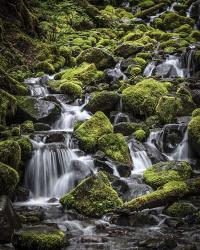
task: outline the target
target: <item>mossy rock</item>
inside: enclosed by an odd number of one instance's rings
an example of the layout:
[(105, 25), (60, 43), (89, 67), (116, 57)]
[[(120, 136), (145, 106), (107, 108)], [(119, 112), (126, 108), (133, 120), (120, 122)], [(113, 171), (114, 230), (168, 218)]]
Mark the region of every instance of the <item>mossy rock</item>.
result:
[(117, 192), (113, 189), (107, 177), (103, 172), (99, 172), (98, 174), (93, 176), (89, 177), (81, 182), (77, 187), (70, 192), (65, 195), (60, 199), (60, 203), (65, 207), (69, 209), (74, 209), (81, 213), (90, 217), (100, 217), (109, 212), (115, 208), (122, 205), (122, 200), (118, 196)]
[(171, 181), (167, 183), (163, 186), (163, 187), (157, 190), (142, 196), (136, 198), (124, 204), (123, 208), (129, 209), (130, 211), (141, 210), (143, 209), (157, 207), (165, 205), (172, 203), (178, 199), (179, 199), (183, 197), (189, 193), (189, 189), (187, 183), (183, 181)]
[(91, 48), (84, 51), (76, 58), (77, 62), (77, 63), (81, 63), (85, 62), (89, 63), (93, 63), (96, 65), (97, 69), (102, 70), (109, 68), (111, 68), (115, 65), (115, 61), (112, 55), (102, 49), (96, 48)]
[(9, 195), (9, 196), (13, 194), (17, 185), (19, 181), (19, 176), (16, 170), (9, 166), (1, 162), (0, 163), (0, 187), (1, 185), (0, 191), (0, 195)]
[(12, 117), (15, 113), (17, 105), (15, 104), (17, 103), (16, 98), (5, 91), (1, 89), (0, 90), (0, 124), (6, 125), (6, 118), (8, 118)]
[(33, 230), (34, 228), (31, 230), (16, 232), (15, 233), (12, 240), (12, 243), (16, 249), (25, 250), (58, 250), (63, 248), (65, 244), (65, 236), (63, 232), (58, 230), (49, 230), (39, 231)]
[(98, 140), (102, 135), (112, 133), (113, 129), (112, 125), (109, 120), (105, 115), (103, 112), (99, 111), (94, 114), (91, 118), (83, 123), (76, 129), (74, 133), (75, 137), (79, 140), (79, 144), (82, 149), (86, 151), (93, 152), (97, 149), (97, 144)]
[(52, 64), (46, 60), (47, 61), (40, 62), (35, 66), (36, 70), (41, 71), (45, 72), (43, 73), (51, 74), (55, 73), (55, 69), (53, 65), (54, 64)]
[(140, 123), (126, 122), (122, 122), (120, 123), (119, 123), (115, 125), (114, 126), (114, 132), (117, 133), (121, 133), (125, 136), (127, 136), (131, 135), (135, 132), (139, 130), (141, 130), (145, 131), (146, 136), (148, 136), (150, 132), (149, 129), (145, 123)]
[(17, 141), (21, 149), (21, 157), (22, 161), (27, 161), (25, 160), (29, 159), (30, 156), (33, 149), (32, 143), (31, 142), (29, 138), (25, 137), (22, 138)]
[(1, 141), (0, 144), (0, 162), (1, 162), (10, 166), (16, 169), (17, 169), (19, 164), (21, 160), (21, 149), (18, 143), (12, 140), (7, 140), (5, 141)]
[(101, 111), (106, 113), (110, 112), (114, 109), (120, 98), (118, 94), (116, 92), (112, 91), (103, 91), (98, 93), (97, 93), (91, 98), (89, 102), (86, 106), (86, 108), (87, 110), (92, 112), (93, 113), (98, 112), (96, 111)]
[(183, 218), (184, 217), (193, 215), (196, 210), (194, 206), (191, 203), (182, 201), (177, 201), (179, 202), (175, 202), (166, 209), (165, 213), (170, 216), (175, 217), (179, 217)]
[(64, 83), (60, 85), (60, 92), (67, 95), (71, 100), (75, 100), (82, 97), (82, 89), (79, 85), (74, 82), (69, 81), (69, 82)]
[(144, 141), (146, 137), (146, 132), (142, 129), (138, 129), (140, 130), (136, 130), (133, 134), (134, 138), (139, 141)]
[(198, 155), (200, 156), (200, 116), (198, 115), (194, 117), (193, 117), (189, 124), (188, 125), (188, 132), (189, 140), (192, 146)]
[(156, 107), (156, 112), (159, 118), (162, 123), (170, 123), (174, 121), (177, 117), (177, 115), (181, 113), (183, 109), (181, 101), (181, 99), (177, 97), (171, 96), (162, 96), (159, 101), (157, 106)]
[(26, 134), (31, 133), (35, 132), (34, 131), (34, 125), (32, 121), (28, 120), (24, 122), (20, 125), (21, 131), (21, 132)]
[(33, 97), (23, 96), (19, 96), (21, 97), (17, 97), (17, 113), (16, 115), (18, 120), (23, 121), (30, 120), (34, 122), (51, 122), (58, 118), (58, 115), (59, 117), (61, 111), (59, 106), (56, 104), (52, 102), (39, 99)]
[(35, 123), (34, 126), (34, 130), (37, 131), (47, 131), (51, 130), (51, 128), (48, 124), (42, 123)]
[(161, 96), (162, 96), (168, 93), (168, 88), (171, 84), (167, 82), (159, 82), (153, 79), (148, 79), (140, 82), (133, 86), (131, 86), (122, 91), (122, 96), (123, 106), (126, 111), (131, 112), (136, 115), (139, 116), (149, 116), (154, 114), (157, 104)]
[(170, 181), (180, 181), (189, 179), (191, 175), (192, 171), (192, 169), (189, 163), (185, 162), (175, 162), (171, 161), (173, 162), (164, 162), (158, 163), (145, 170), (144, 175), (144, 179), (146, 183), (155, 188), (162, 186)]
[(105, 153), (105, 155), (112, 159), (113, 160), (130, 166), (131, 168), (131, 163), (132, 163), (128, 145), (123, 135), (119, 133), (115, 134), (116, 133), (110, 133), (112, 134), (107, 134), (100, 137), (98, 141), (98, 149)]

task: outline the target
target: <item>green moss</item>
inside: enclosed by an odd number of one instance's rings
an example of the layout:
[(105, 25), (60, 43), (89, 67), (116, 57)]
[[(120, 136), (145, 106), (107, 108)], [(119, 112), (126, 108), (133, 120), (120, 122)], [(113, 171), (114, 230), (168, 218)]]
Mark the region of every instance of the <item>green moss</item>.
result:
[(131, 165), (131, 159), (129, 150), (128, 145), (123, 135), (119, 133), (116, 134), (112, 133), (111, 134), (107, 134), (100, 137), (98, 141), (98, 148), (102, 151), (110, 158), (116, 161), (129, 165)]
[(62, 46), (59, 48), (59, 52), (61, 56), (65, 58), (65, 65), (70, 67), (73, 66), (74, 66), (73, 58), (72, 55), (72, 51), (70, 47)]
[(134, 136), (136, 140), (143, 141), (145, 140), (146, 136), (146, 132), (144, 130), (140, 129), (138, 130), (137, 130), (133, 133), (133, 137)]
[(197, 116), (193, 117), (188, 126), (188, 133), (189, 139), (192, 144), (192, 145), (196, 152), (200, 155), (200, 116)]
[(17, 185), (19, 181), (19, 177), (17, 172), (14, 169), (7, 165), (0, 162), (0, 195), (12, 195), (14, 192)]
[(86, 121), (77, 128), (74, 133), (76, 138), (79, 140), (80, 147), (87, 151), (95, 151), (96, 145), (98, 140), (102, 135), (111, 133), (113, 132), (113, 128), (112, 125), (109, 120), (104, 114), (105, 113), (98, 111), (100, 112), (96, 112), (90, 119)]
[(200, 108), (195, 109), (192, 113), (192, 118), (199, 116), (200, 116)]
[(147, 65), (147, 61), (144, 59), (139, 57), (135, 57), (134, 59), (133, 57), (133, 62), (137, 65), (139, 65), (143, 70), (146, 65)]
[(128, 71), (132, 77), (135, 77), (141, 74), (142, 72), (142, 70), (140, 66), (131, 65), (128, 67)]
[(26, 161), (29, 157), (31, 152), (32, 152), (33, 148), (32, 144), (29, 138), (25, 137), (21, 138), (21, 139), (17, 141), (21, 149), (21, 157), (22, 161)]
[(75, 209), (80, 213), (84, 214), (91, 217), (100, 217), (109, 212), (118, 206), (122, 205), (122, 200), (118, 196), (117, 192), (113, 189), (108, 180), (107, 176), (104, 173), (100, 172), (96, 175), (89, 177), (81, 182), (77, 187), (67, 194), (63, 196), (60, 200), (61, 204), (65, 207), (69, 209), (71, 208)]
[(52, 232), (28, 231), (20, 232), (15, 235), (14, 236), (12, 242), (16, 249), (27, 250), (58, 250), (63, 248), (65, 244), (65, 236), (63, 232), (62, 231), (58, 231), (52, 230)]
[(48, 74), (52, 74), (55, 73), (55, 69), (53, 65), (47, 60), (45, 61), (44, 61), (37, 63), (35, 67), (37, 69), (35, 70), (42, 71)]
[(141, 122), (141, 123), (126, 122), (122, 122), (117, 124), (114, 126), (114, 132), (117, 133), (121, 133), (125, 136), (126, 136), (130, 135), (139, 130), (141, 130), (145, 131), (146, 136), (148, 136), (150, 131), (149, 130), (147, 126), (145, 125), (147, 124), (145, 124)]
[(147, 9), (141, 11), (141, 10), (138, 11), (134, 16), (134, 17), (141, 18), (146, 17), (146, 16), (155, 12), (160, 9), (161, 9), (167, 5), (167, 3), (161, 3), (157, 4)]
[(180, 15), (175, 12), (168, 12), (170, 13), (166, 13), (162, 16), (163, 20), (162, 26), (167, 30), (172, 30), (178, 28), (182, 25), (183, 25), (187, 24), (191, 26), (194, 25), (194, 20), (192, 18), (183, 16)]
[(151, 7), (155, 5), (154, 2), (155, 1), (148, 0), (144, 0), (142, 1), (137, 5), (142, 9), (146, 9)]
[(24, 122), (20, 125), (21, 131), (21, 132), (25, 134), (32, 133), (34, 132), (34, 125), (32, 121), (28, 120)]
[(21, 132), (20, 129), (20, 127), (13, 127), (11, 130), (12, 137), (13, 136), (19, 136)]
[(85, 62), (89, 63), (93, 63), (96, 65), (97, 69), (104, 69), (113, 67), (115, 64), (114, 58), (107, 52), (101, 49), (97, 48), (90, 48), (90, 49), (83, 51), (77, 58), (77, 63), (81, 63)]
[(15, 97), (11, 95), (5, 91), (1, 89), (0, 90), (0, 124), (4, 124), (5, 125), (7, 116), (8, 117), (10, 117), (15, 114), (16, 108), (16, 101)]
[(170, 123), (174, 121), (176, 119), (177, 115), (181, 113), (183, 109), (181, 102), (181, 99), (177, 97), (169, 96), (162, 96), (159, 101), (157, 106), (156, 107), (156, 112), (159, 117), (160, 121), (163, 123)]
[(18, 166), (20, 162), (21, 158), (21, 149), (18, 143), (14, 141), (10, 140), (5, 140), (7, 141), (1, 141), (0, 144), (0, 162), (1, 162), (10, 166), (16, 169), (17, 169)]
[(194, 205), (193, 207), (190, 203), (189, 203), (181, 201), (177, 201), (179, 202), (176, 202), (169, 206), (166, 210), (166, 214), (170, 216), (177, 217), (184, 217), (188, 215), (192, 215), (195, 211)]
[(186, 180), (190, 178), (192, 170), (191, 166), (186, 162), (162, 162), (154, 165), (146, 170), (145, 169), (144, 175), (144, 179), (146, 183), (155, 188), (162, 186), (170, 181), (177, 181)]
[(154, 114), (155, 109), (158, 102), (161, 96), (166, 94), (168, 92), (167, 87), (170, 86), (170, 83), (161, 83), (157, 81), (152, 79), (147, 79), (149, 80), (144, 80), (133, 86), (131, 86), (125, 89), (122, 93), (122, 98), (124, 107), (126, 111), (132, 112), (136, 115), (143, 116), (148, 116)]
[(90, 100), (86, 107), (86, 109), (94, 113), (98, 111), (106, 112), (110, 112), (110, 111), (114, 110), (115, 106), (119, 100), (119, 96), (116, 92), (112, 91), (101, 91), (103, 92), (96, 93)]
[(70, 82), (71, 81), (64, 83), (60, 85), (60, 92), (67, 95), (73, 100), (75, 100), (82, 97), (82, 88), (77, 84), (72, 81)]
[(164, 185), (163, 188), (157, 190), (148, 194), (141, 196), (130, 201), (126, 203), (125, 203), (123, 207), (131, 210), (132, 211), (137, 210), (141, 210), (145, 208), (150, 208), (165, 205), (172, 202), (172, 201), (176, 199), (181, 198), (187, 194), (188, 194), (189, 190), (187, 184), (183, 181), (171, 181)]

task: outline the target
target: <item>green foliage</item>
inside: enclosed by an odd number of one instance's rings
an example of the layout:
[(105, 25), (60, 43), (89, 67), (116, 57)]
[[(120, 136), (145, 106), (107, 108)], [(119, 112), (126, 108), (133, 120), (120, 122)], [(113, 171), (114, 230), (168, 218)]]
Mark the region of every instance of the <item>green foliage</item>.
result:
[(113, 128), (112, 125), (109, 120), (104, 114), (105, 113), (98, 111), (100, 112), (97, 112), (88, 120), (83, 123), (76, 129), (74, 133), (75, 137), (79, 140), (80, 147), (86, 151), (95, 151), (95, 150), (97, 143), (98, 140), (102, 135), (111, 133), (113, 132)]
[(103, 172), (99, 172), (96, 176), (91, 176), (84, 180), (75, 188), (60, 199), (60, 203), (65, 207), (69, 209), (73, 208), (79, 212), (90, 217), (100, 217), (109, 212), (115, 208), (122, 205), (122, 200), (118, 196), (117, 192), (113, 189), (109, 182), (107, 176)]
[(193, 206), (189, 203), (181, 201), (177, 201), (179, 202), (176, 202), (169, 206), (166, 210), (166, 214), (170, 216), (177, 217), (183, 217), (194, 214), (195, 210), (194, 206)]
[(140, 130), (136, 130), (133, 134), (133, 136), (134, 136), (136, 140), (143, 141), (144, 141), (146, 137), (146, 132), (142, 129), (138, 129)]

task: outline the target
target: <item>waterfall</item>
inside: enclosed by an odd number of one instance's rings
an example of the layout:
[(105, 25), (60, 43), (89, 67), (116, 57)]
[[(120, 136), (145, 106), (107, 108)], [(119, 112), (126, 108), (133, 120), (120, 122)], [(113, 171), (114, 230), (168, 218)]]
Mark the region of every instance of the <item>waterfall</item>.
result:
[(199, 63), (196, 59), (196, 55), (195, 57), (196, 51), (196, 47), (194, 46), (190, 46), (186, 53), (183, 56), (183, 62), (186, 69), (186, 76), (188, 77), (192, 77), (196, 72), (196, 70), (197, 72), (199, 67)]
[(116, 65), (114, 69), (111, 69), (107, 70), (107, 74), (109, 78), (110, 78), (114, 81), (119, 80), (125, 80), (127, 79), (126, 75), (122, 72), (121, 67), (121, 61), (119, 61)]
[(37, 78), (30, 78), (25, 80), (24, 83), (27, 84), (30, 91), (31, 96), (36, 97), (43, 97), (49, 94), (49, 93), (47, 89), (46, 84), (50, 77), (47, 75), (45, 76), (44, 76), (40, 78), (39, 77)]
[(149, 77), (152, 76), (153, 72), (156, 67), (156, 65), (154, 61), (153, 61), (149, 63), (146, 67), (143, 74), (145, 77)]
[(144, 170), (152, 165), (151, 161), (146, 152), (144, 148), (137, 147), (137, 144), (135, 140), (133, 139), (129, 144), (130, 153), (131, 155), (134, 167), (133, 166), (132, 174), (140, 174), (144, 172)]

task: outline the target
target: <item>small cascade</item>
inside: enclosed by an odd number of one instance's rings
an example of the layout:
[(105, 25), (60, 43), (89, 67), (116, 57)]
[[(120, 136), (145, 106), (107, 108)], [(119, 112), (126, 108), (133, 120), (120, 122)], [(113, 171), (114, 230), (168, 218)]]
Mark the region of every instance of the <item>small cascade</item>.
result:
[(90, 118), (90, 117), (89, 113), (85, 110), (83, 110), (83, 108), (88, 102), (88, 98), (86, 98), (84, 104), (80, 105), (81, 106), (73, 105), (69, 105), (62, 102), (61, 103), (62, 111), (60, 119), (53, 124), (53, 129), (56, 130), (62, 130), (73, 131), (73, 128), (76, 121), (82, 121)]
[(112, 116), (114, 116), (114, 119), (113, 124), (115, 125), (121, 122), (130, 122), (130, 118), (128, 114), (124, 113), (123, 112), (123, 105), (122, 98), (120, 95), (120, 100), (118, 104), (117, 110), (118, 112)]
[(156, 65), (155, 61), (153, 61), (149, 63), (144, 70), (143, 76), (144, 75), (145, 77), (149, 77), (152, 76), (154, 69), (155, 71)]
[(196, 55), (195, 57), (196, 51), (196, 46), (190, 46), (189, 48), (183, 56), (182, 58), (186, 73), (186, 77), (192, 77), (199, 69), (199, 63), (196, 59)]
[(24, 83), (28, 85), (30, 92), (31, 96), (38, 97), (43, 97), (49, 94), (48, 90), (46, 86), (47, 81), (50, 79), (48, 75), (46, 75), (40, 78), (39, 77), (37, 78), (30, 78), (25, 80)]
[(111, 69), (107, 70), (107, 74), (108, 78), (109, 78), (113, 81), (120, 80), (125, 80), (127, 79), (126, 75), (122, 72), (121, 67), (121, 61), (117, 63), (114, 69)]
[(129, 143), (129, 147), (131, 155), (133, 162), (133, 166), (132, 174), (140, 174), (144, 172), (144, 170), (152, 165), (151, 161), (146, 152), (144, 147), (138, 147), (137, 143), (134, 139)]

